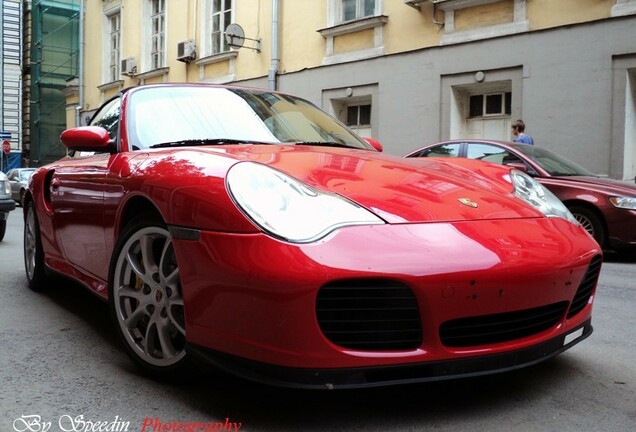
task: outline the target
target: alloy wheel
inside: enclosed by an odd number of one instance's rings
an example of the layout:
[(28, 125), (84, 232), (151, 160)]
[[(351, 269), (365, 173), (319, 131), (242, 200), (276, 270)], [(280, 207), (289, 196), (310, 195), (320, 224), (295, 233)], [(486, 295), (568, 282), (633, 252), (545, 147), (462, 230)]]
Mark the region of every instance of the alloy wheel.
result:
[(29, 206), (25, 222), (24, 235), (24, 249), (25, 269), (29, 282), (35, 278), (37, 242), (37, 237), (36, 224), (33, 206)]
[(119, 250), (115, 268), (112, 288), (113, 302), (117, 323), (126, 343), (137, 359), (156, 368), (168, 368), (180, 362), (185, 357), (185, 321), (178, 266), (170, 235), (165, 228), (157, 226), (147, 226), (134, 231)]

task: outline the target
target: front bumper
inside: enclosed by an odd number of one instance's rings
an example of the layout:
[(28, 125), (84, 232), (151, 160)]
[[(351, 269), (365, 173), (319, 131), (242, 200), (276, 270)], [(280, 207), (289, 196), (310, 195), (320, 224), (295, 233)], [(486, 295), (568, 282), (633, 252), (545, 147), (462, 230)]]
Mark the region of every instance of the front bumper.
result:
[(608, 241), (610, 249), (619, 251), (624, 250), (632, 250), (636, 249), (636, 210), (618, 209), (614, 208), (607, 216)]
[(15, 201), (10, 198), (5, 198), (7, 199), (0, 199), (0, 220), (5, 220), (7, 217), (9, 212), (14, 210), (16, 205)]
[[(600, 270), (601, 252), (597, 244), (582, 228), (560, 219), (539, 218), (472, 222), (361, 226), (341, 229), (319, 242), (302, 245), (289, 244), (261, 234), (242, 234), (202, 232), (192, 236), (179, 235), (171, 228), (183, 289), (187, 339), (193, 351), (223, 353), (212, 358), (233, 358), (228, 363), (271, 365), (273, 369), (354, 371), (378, 368), (418, 369), (422, 365), (468, 364), (472, 358), (506, 358), (504, 370), (529, 364), (562, 349), (552, 346), (543, 354), (515, 361), (517, 355), (569, 334), (590, 320), (597, 276)], [(322, 317), (321, 294), (328, 290), (363, 290), (383, 289), (392, 283), (412, 293), (410, 301), (419, 314), (417, 342), (386, 349), (340, 343), (324, 326), (330, 317)], [(468, 328), (493, 325), (506, 328), (507, 324), (530, 313), (532, 321), (548, 307), (557, 309), (547, 324), (529, 333), (521, 331), (502, 339), (490, 339), (480, 334), (462, 334), (459, 342), (445, 341), (447, 323), (452, 332), (468, 323)], [(466, 374), (488, 372), (492, 367), (470, 369)], [(464, 376), (460, 367), (448, 376)], [(358, 317), (343, 324), (353, 328)], [(364, 342), (362, 332), (354, 343)], [(439, 374), (431, 372), (422, 375), (431, 378)]]
[(506, 372), (530, 366), (547, 360), (570, 348), (590, 336), (593, 330), (590, 318), (584, 323), (567, 333), (527, 348), (496, 354), (441, 361), (360, 368), (320, 369), (305, 369), (270, 365), (236, 357), (195, 345), (188, 345), (186, 349), (199, 363), (209, 365), (250, 380), (265, 384), (293, 388), (316, 389), (340, 389), (385, 386), (463, 378)]

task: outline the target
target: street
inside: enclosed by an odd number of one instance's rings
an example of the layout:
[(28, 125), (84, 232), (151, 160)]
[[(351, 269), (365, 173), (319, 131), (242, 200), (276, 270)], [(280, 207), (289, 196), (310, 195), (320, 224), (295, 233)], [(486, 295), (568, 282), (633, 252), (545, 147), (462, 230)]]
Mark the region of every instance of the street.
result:
[(552, 360), (523, 370), (486, 377), (404, 386), (344, 391), (307, 391), (272, 388), (244, 381), (215, 371), (195, 372), (183, 382), (159, 382), (142, 376), (125, 354), (110, 323), (106, 304), (77, 285), (61, 280), (44, 293), (33, 293), (27, 286), (24, 274), (22, 251), (22, 208), (18, 207), (9, 217), (6, 237), (0, 244), (0, 431), (142, 431), (149, 432), (222, 430), (269, 431), (576, 431), (636, 431), (636, 339), (632, 332), (636, 327), (636, 259), (632, 256), (608, 255), (602, 271), (593, 317), (594, 333), (588, 339)]

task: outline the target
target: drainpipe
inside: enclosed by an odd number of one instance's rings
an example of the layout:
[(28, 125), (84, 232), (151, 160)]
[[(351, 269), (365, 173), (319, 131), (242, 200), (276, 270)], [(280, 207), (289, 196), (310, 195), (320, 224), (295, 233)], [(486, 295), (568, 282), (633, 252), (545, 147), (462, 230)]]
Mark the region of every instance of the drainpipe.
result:
[(272, 0), (272, 37), (271, 60), (271, 67), (268, 74), (269, 89), (274, 91), (278, 89), (277, 82), (277, 76), (279, 64), (279, 55), (278, 51), (279, 39), (278, 23), (279, 7), (279, 0)]
[(78, 87), (79, 85), (78, 105), (76, 109), (76, 127), (81, 126), (81, 116), (84, 105), (84, 4), (85, 0), (80, 0), (79, 23), (79, 44), (78, 67)]

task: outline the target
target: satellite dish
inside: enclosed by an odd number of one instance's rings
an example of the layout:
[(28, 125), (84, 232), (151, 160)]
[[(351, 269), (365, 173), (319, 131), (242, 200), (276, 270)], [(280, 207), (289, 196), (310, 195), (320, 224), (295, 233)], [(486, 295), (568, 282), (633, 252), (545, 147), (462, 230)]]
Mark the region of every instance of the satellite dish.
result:
[(226, 41), (229, 46), (239, 48), (243, 47), (245, 40), (245, 34), (243, 28), (238, 24), (234, 23), (227, 26), (225, 31), (225, 35)]

